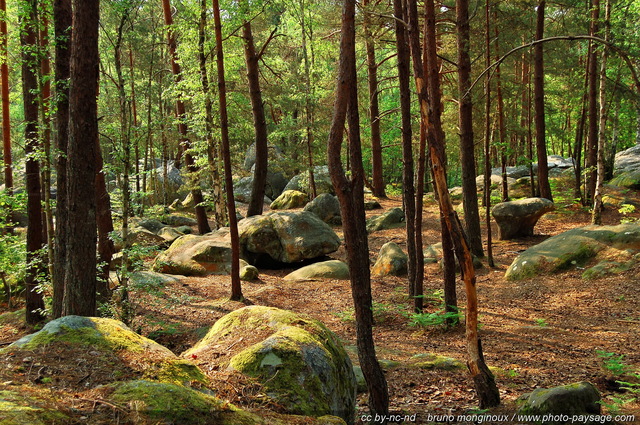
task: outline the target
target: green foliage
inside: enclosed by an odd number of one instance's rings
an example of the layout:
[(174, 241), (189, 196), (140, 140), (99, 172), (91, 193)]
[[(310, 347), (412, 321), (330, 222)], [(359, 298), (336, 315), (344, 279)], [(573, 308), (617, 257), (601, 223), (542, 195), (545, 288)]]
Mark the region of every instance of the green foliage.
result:
[(536, 318), (535, 321), (536, 325), (540, 327), (547, 327), (549, 326), (547, 320), (543, 318)]
[(18, 233), (12, 230), (14, 226), (11, 215), (24, 212), (26, 205), (26, 198), (25, 194), (19, 194), (11, 195), (5, 191), (0, 191), (0, 279), (6, 300), (10, 305), (12, 295), (19, 293), (24, 289), (24, 282), (26, 266), (26, 242), (23, 234)]
[(460, 312), (456, 309), (453, 311), (445, 311), (445, 308), (437, 311), (429, 313), (412, 313), (409, 317), (409, 322), (410, 326), (420, 327), (424, 328), (438, 326), (456, 326), (460, 321)]
[(629, 215), (634, 213), (636, 212), (636, 208), (634, 205), (630, 204), (622, 204), (618, 211), (620, 213), (624, 216), (620, 221), (622, 223), (633, 223), (638, 221), (638, 218), (629, 217)]
[(613, 376), (621, 376), (630, 371), (630, 367), (623, 362), (624, 355), (618, 355), (615, 353), (609, 352), (602, 350), (597, 350), (596, 352), (599, 357), (603, 360), (603, 368)]

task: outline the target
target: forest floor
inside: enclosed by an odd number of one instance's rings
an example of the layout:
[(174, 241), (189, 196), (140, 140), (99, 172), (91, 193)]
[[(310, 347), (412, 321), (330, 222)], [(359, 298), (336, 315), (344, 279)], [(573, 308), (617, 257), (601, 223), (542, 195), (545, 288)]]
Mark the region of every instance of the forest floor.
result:
[[(572, 201), (556, 201), (557, 210), (544, 216), (535, 227), (535, 236), (508, 241), (498, 241), (495, 222), (493, 226), (495, 268), (489, 268), (484, 258), (484, 266), (476, 271), (480, 313), (480, 332), (486, 363), (494, 369), (503, 404), (490, 414), (512, 414), (517, 408), (515, 399), (537, 388), (587, 381), (597, 385), (606, 404), (615, 409), (623, 396), (612, 391), (611, 374), (606, 370), (601, 352), (622, 355), (621, 363), (640, 373), (640, 264), (625, 273), (594, 280), (582, 280), (580, 268), (556, 274), (514, 282), (504, 280), (504, 272), (519, 253), (553, 235), (590, 223), (590, 213)], [(194, 345), (214, 322), (227, 313), (248, 304), (271, 306), (305, 313), (323, 322), (341, 338), (346, 346), (355, 346), (356, 340), (350, 285), (348, 281), (327, 281), (285, 282), (281, 279), (292, 269), (263, 270), (256, 282), (243, 282), (244, 303), (229, 301), (230, 285), (228, 276), (189, 277), (164, 288), (160, 293), (137, 292), (131, 295), (137, 313), (131, 328), (159, 342), (179, 354)], [(384, 360), (392, 413), (410, 416), (413, 423), (428, 424), (430, 415), (458, 415), (477, 412), (477, 400), (472, 381), (465, 370), (427, 370), (409, 366), (411, 357), (418, 354), (431, 353), (466, 361), (464, 323), (452, 329), (439, 326), (423, 328), (409, 325), (411, 302), (407, 294), (407, 280), (401, 277), (372, 278), (375, 320), (374, 337), (379, 358)], [(425, 265), (424, 291), (426, 311), (433, 312), (441, 310), (442, 275), (438, 264)], [(404, 227), (372, 233), (369, 238), (370, 258), (374, 261), (381, 246), (390, 240), (405, 248), (406, 236)], [(439, 241), (439, 216), (436, 203), (426, 204), (423, 228), (425, 246)], [(0, 325), (0, 343), (13, 340), (30, 330), (20, 326)], [(245, 407), (256, 407), (255, 400), (240, 391), (227, 390), (224, 395), (232, 402)], [(604, 224), (617, 224), (624, 218), (617, 208), (609, 207), (604, 212)], [(640, 424), (640, 405), (637, 401), (623, 405), (621, 412), (635, 416)], [(400, 197), (380, 201), (384, 209), (402, 206)], [(458, 306), (464, 310), (466, 300), (463, 285), (458, 281)], [(359, 394), (358, 415), (367, 413), (366, 394)], [(344, 247), (330, 257), (345, 260)], [(626, 218), (639, 219), (640, 213), (634, 213)], [(358, 360), (355, 351), (349, 350), (353, 360)], [(381, 210), (373, 210), (368, 215), (380, 214)]]

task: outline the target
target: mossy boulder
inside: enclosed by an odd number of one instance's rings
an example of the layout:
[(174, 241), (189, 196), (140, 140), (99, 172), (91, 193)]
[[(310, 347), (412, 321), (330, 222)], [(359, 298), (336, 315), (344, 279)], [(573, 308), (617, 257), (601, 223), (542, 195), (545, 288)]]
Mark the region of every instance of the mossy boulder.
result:
[[(314, 183), (317, 195), (325, 193), (333, 194), (335, 193), (329, 172), (328, 166), (315, 166), (313, 171)], [(291, 178), (284, 188), (284, 191), (289, 190), (295, 190), (310, 194), (310, 178), (308, 170)]]
[(451, 371), (456, 370), (466, 370), (466, 365), (459, 360), (450, 357), (438, 355), (433, 353), (423, 353), (412, 356), (409, 360), (408, 365), (415, 368), (426, 369), (431, 369)]
[(162, 216), (161, 221), (166, 224), (170, 226), (176, 226), (174, 227), (183, 226), (196, 226), (198, 221), (193, 218), (179, 215), (172, 214), (169, 214)]
[[(165, 239), (146, 229), (142, 227), (135, 227), (128, 229), (127, 241), (131, 245), (136, 245), (144, 247), (151, 247), (160, 246), (165, 244)], [(122, 237), (122, 231), (119, 232), (119, 237), (115, 244), (117, 250), (121, 250), (123, 248)]]
[(609, 184), (615, 186), (629, 189), (633, 189), (637, 190), (640, 189), (640, 169), (624, 172), (615, 177), (611, 180)]
[(407, 273), (408, 257), (396, 243), (392, 242), (386, 242), (381, 248), (372, 270), (372, 274), (379, 277), (391, 275), (394, 276), (400, 276)]
[(625, 249), (640, 250), (640, 224), (628, 223), (615, 226), (589, 226), (573, 229), (552, 237), (520, 254), (507, 269), (505, 276), (508, 280), (518, 280), (541, 274), (561, 271), (577, 266), (582, 266), (589, 260), (597, 256), (601, 253), (610, 259), (615, 256), (616, 252), (626, 256)]
[(177, 228), (166, 226), (165, 226), (158, 231), (157, 234), (159, 236), (165, 240), (165, 243), (170, 244), (174, 242), (175, 240), (184, 235), (185, 234), (175, 229)]
[(541, 216), (554, 209), (554, 205), (552, 201), (544, 198), (528, 198), (520, 200), (499, 203), (494, 206), (491, 213), (499, 227), (499, 239), (504, 240), (509, 240), (518, 237), (533, 235), (535, 225)]
[(45, 402), (11, 391), (0, 391), (0, 425), (53, 425), (69, 423), (69, 419), (66, 415), (51, 407), (45, 407)]
[(348, 265), (343, 262), (338, 260), (330, 260), (316, 263), (301, 268), (287, 275), (282, 279), (285, 281), (299, 281), (321, 279), (334, 279), (345, 280), (350, 278)]
[(169, 274), (178, 274), (188, 276), (202, 276), (210, 274), (226, 274), (230, 273), (231, 252), (229, 232), (226, 228), (204, 235), (184, 235), (174, 241), (168, 249), (157, 256), (152, 267), (154, 271)]
[(324, 193), (315, 198), (304, 207), (304, 211), (308, 211), (315, 214), (324, 222), (330, 224), (341, 224), (341, 214), (339, 202), (336, 196), (328, 193)]
[(308, 196), (304, 193), (299, 191), (293, 190), (286, 190), (276, 198), (270, 205), (271, 210), (282, 210), (298, 208), (304, 207), (308, 200)]
[[(167, 348), (132, 331), (121, 322), (113, 319), (75, 316), (71, 315), (54, 320), (48, 323), (39, 331), (22, 338), (0, 351), (2, 353), (18, 350), (30, 351), (34, 361), (47, 365), (47, 353), (55, 349), (76, 353), (77, 359), (86, 355), (95, 365), (114, 372), (106, 379), (115, 380), (118, 375), (130, 375), (166, 382), (181, 384), (195, 382), (206, 382), (205, 376), (196, 365), (175, 355)], [(82, 381), (91, 385), (99, 385), (109, 383), (101, 381), (101, 377), (96, 375), (88, 377)]]
[(273, 212), (265, 215), (248, 217), (238, 223), (242, 256), (253, 264), (264, 263), (293, 263), (308, 259), (316, 258), (336, 251), (341, 246), (341, 241), (334, 231), (314, 214), (306, 211), (298, 212)]
[(396, 207), (380, 215), (373, 216), (367, 220), (366, 228), (368, 233), (383, 230), (395, 228), (401, 226), (404, 221), (405, 217), (404, 212), (401, 208)]
[[(599, 402), (600, 400), (600, 395), (597, 389), (591, 384), (587, 382), (581, 382), (547, 389), (539, 388), (532, 392), (517, 412), (521, 415), (537, 415), (551, 417), (569, 417), (583, 415), (599, 415), (601, 410)], [(558, 425), (568, 423), (570, 421), (550, 420), (539, 422), (544, 425)], [(591, 424), (596, 422), (587, 422)]]
[(290, 413), (317, 417), (329, 414), (341, 417), (349, 424), (354, 423), (356, 382), (351, 361), (336, 335), (320, 322), (307, 316), (271, 307), (249, 306), (230, 313), (216, 322), (205, 337), (191, 349), (183, 353), (183, 357), (196, 358), (203, 362), (224, 360), (217, 366), (230, 369), (258, 380), (264, 388), (268, 397), (283, 407)]

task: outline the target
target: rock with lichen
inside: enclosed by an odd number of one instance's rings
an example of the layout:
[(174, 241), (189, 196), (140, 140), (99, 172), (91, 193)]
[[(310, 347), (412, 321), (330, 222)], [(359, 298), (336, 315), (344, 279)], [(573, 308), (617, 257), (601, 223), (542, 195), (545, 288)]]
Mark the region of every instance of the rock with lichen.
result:
[(292, 272), (283, 278), (284, 281), (299, 281), (323, 279), (331, 279), (346, 280), (350, 277), (348, 265), (339, 260), (330, 260), (326, 261), (310, 264)]
[(349, 425), (354, 423), (356, 381), (351, 362), (337, 336), (320, 322), (307, 316), (271, 307), (248, 306), (228, 314), (216, 322), (204, 338), (191, 349), (183, 353), (183, 357), (196, 359), (208, 371), (210, 361), (222, 362), (215, 367), (238, 372), (255, 379), (263, 386), (265, 394), (289, 413), (319, 417), (327, 414), (342, 417)]
[(586, 418), (592, 417), (593, 419), (584, 419), (581, 423), (590, 424), (602, 423), (600, 419), (600, 395), (598, 391), (591, 383), (585, 382), (570, 384), (552, 388), (538, 388), (528, 395), (517, 413), (523, 415), (538, 415), (542, 418), (549, 418), (540, 422), (544, 425), (558, 425), (567, 423), (569, 420), (563, 420), (562, 417), (577, 417), (582, 415)]
[(390, 275), (395, 276), (400, 276), (407, 273), (408, 257), (396, 243), (392, 242), (386, 242), (381, 248), (372, 270), (372, 275), (377, 276), (386, 276)]
[(548, 212), (553, 211), (554, 205), (552, 201), (544, 198), (527, 198), (521, 200), (499, 203), (495, 205), (491, 212), (499, 228), (499, 239), (504, 240), (509, 240), (517, 237), (533, 235), (535, 225), (542, 216)]

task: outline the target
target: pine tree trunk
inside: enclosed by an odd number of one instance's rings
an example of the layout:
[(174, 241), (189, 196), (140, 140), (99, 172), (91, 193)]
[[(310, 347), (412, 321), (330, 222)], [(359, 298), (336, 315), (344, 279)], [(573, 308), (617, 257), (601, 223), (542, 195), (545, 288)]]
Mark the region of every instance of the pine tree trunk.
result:
[(484, 256), (482, 243), (478, 205), (478, 195), (476, 183), (476, 169), (473, 127), (473, 107), (470, 90), (471, 80), (470, 82), (471, 63), (469, 53), (470, 48), (469, 19), (469, 0), (456, 0), (456, 7), (458, 78), (459, 108), (460, 148), (460, 158), (462, 169), (463, 206), (466, 229), (472, 253), (480, 258)]
[[(483, 202), (485, 209), (485, 221), (487, 229), (487, 258), (489, 267), (494, 267), (493, 251), (492, 246), (491, 211), (491, 159), (490, 155), (491, 141), (491, 80), (488, 74), (485, 83), (485, 98), (484, 143), (484, 181)], [(487, 68), (491, 65), (490, 9), (489, 0), (486, 0), (485, 7), (485, 21), (486, 25), (485, 38), (485, 64)]]
[(9, 92), (8, 47), (7, 25), (6, 16), (6, 0), (0, 0), (0, 72), (2, 100), (3, 146), (4, 176), (5, 189), (11, 194), (13, 189), (13, 185), (11, 137)]
[[(585, 147), (586, 149), (586, 159), (585, 200), (588, 205), (593, 205), (597, 176), (598, 123), (598, 85), (597, 52), (596, 46), (594, 42), (590, 42), (589, 46), (588, 89), (588, 117), (589, 121), (587, 142)], [(599, 19), (600, 0), (592, 0), (591, 5), (591, 12), (590, 35), (597, 36), (599, 29)]]
[[(345, 0), (343, 7), (339, 70), (333, 114), (328, 143), (328, 153), (330, 175), (340, 203), (349, 269), (354, 271), (351, 275), (351, 285), (355, 311), (358, 353), (361, 366), (369, 392), (369, 405), (372, 414), (386, 416), (388, 412), (388, 393), (386, 381), (382, 370), (376, 358), (372, 332), (373, 322), (368, 243), (365, 221), (364, 200), (364, 174), (360, 144), (355, 55), (355, 0)], [(349, 131), (348, 138), (352, 177), (346, 178), (341, 159), (341, 149), (347, 115)]]
[(225, 176), (225, 187), (227, 195), (227, 205), (232, 253), (231, 268), (231, 300), (239, 301), (243, 299), (239, 274), (239, 259), (240, 255), (239, 240), (235, 202), (233, 195), (233, 189), (232, 170), (229, 138), (226, 87), (222, 38), (220, 9), (218, 0), (213, 0), (214, 23), (215, 27), (216, 45), (216, 61), (217, 65), (221, 136)]
[(96, 164), (96, 141), (98, 137), (97, 112), (96, 98), (99, 60), (98, 48), (99, 0), (74, 0), (73, 17), (73, 32), (71, 44), (69, 106), (69, 136), (67, 170), (68, 184), (68, 204), (69, 208), (67, 234), (72, 236), (67, 238), (67, 253), (65, 277), (65, 289), (62, 315), (71, 315), (94, 316), (96, 312), (96, 192), (95, 188)]

